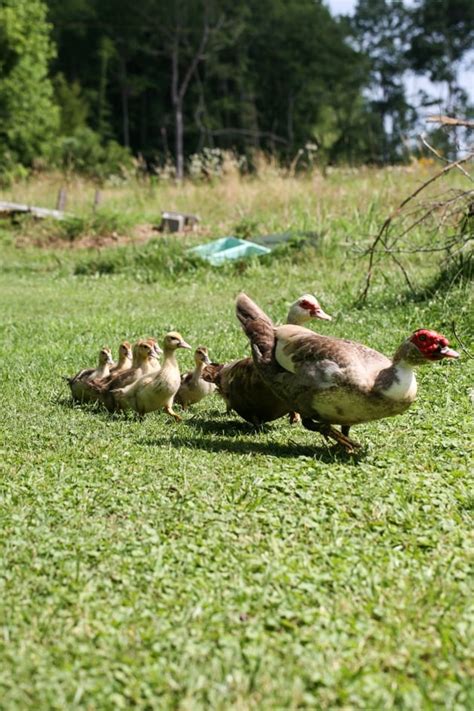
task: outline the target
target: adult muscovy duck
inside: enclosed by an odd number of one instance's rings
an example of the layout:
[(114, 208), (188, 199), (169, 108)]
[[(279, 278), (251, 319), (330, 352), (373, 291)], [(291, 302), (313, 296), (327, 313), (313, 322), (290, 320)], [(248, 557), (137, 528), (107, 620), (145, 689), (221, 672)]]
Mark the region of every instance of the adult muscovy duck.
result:
[[(319, 335), (301, 326), (287, 325), (275, 327), (267, 315), (243, 292), (236, 300), (237, 315), (251, 344), (255, 367), (271, 391), (286, 403), (287, 408), (299, 412), (304, 426), (338, 442), (351, 452), (361, 445), (348, 438), (349, 428), (353, 425), (396, 415), (408, 409), (415, 399), (417, 390), (414, 367), (446, 358), (458, 358), (459, 354), (449, 347), (449, 341), (442, 335), (427, 329), (418, 329), (400, 345), (392, 359), (366, 346), (353, 341)], [(341, 433), (332, 426), (336, 424), (341, 425)]]
[[(202, 375), (203, 379), (216, 385), (219, 393), (227, 404), (227, 411), (235, 410), (241, 417), (252, 424), (259, 426), (264, 423), (280, 418), (291, 411), (286, 402), (275, 394), (262, 379), (251, 358), (247, 357), (224, 364), (213, 364), (206, 366)], [(310, 294), (304, 294), (291, 305), (287, 317), (287, 323), (291, 324), (300, 325), (314, 318), (325, 320), (331, 320), (331, 316), (325, 313), (316, 298)], [(296, 420), (294, 412), (291, 417)]]

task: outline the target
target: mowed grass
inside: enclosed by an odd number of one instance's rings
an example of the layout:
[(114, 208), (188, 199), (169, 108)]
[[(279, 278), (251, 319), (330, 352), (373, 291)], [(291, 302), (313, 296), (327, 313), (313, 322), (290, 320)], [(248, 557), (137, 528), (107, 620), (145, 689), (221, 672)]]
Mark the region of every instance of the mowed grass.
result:
[[(406, 415), (354, 428), (351, 434), (365, 445), (358, 456), (344, 455), (317, 435), (281, 420), (257, 431), (226, 411), (216, 396), (189, 410), (178, 425), (156, 412), (140, 422), (130, 415), (111, 417), (101, 410), (71, 405), (63, 376), (95, 362), (98, 349), (106, 343), (117, 349), (120, 339), (156, 335), (177, 328), (191, 345), (208, 345), (212, 360), (226, 361), (249, 351), (234, 314), (234, 296), (243, 288), (277, 320), (283, 320), (289, 303), (304, 291), (314, 291), (334, 321), (315, 324), (321, 332), (357, 339), (390, 354), (416, 327), (432, 327), (451, 337), (453, 319), (467, 349), (473, 350), (472, 293), (466, 284), (421, 301), (407, 297), (398, 274), (387, 268), (366, 309), (352, 306), (364, 272), (347, 241), (367, 216), (333, 199), (334, 215), (324, 217), (330, 235), (319, 246), (239, 269), (141, 273), (127, 270), (100, 278), (73, 276), (74, 265), (88, 256), (6, 248), (0, 287), (2, 310), (1, 368), (0, 647), (0, 707), (7, 709), (120, 709), (279, 709), (288, 708), (357, 709), (472, 709), (474, 705), (473, 588), (472, 361), (464, 351), (459, 362), (444, 362), (418, 370), (419, 398)], [(267, 226), (321, 228), (317, 216), (311, 222), (312, 188), (288, 180), (288, 195), (305, 196), (309, 211), (302, 216), (300, 199), (281, 210), (276, 199), (262, 219)], [(342, 186), (344, 194), (357, 192), (354, 175)], [(183, 369), (192, 366), (192, 353), (178, 354)], [(206, 195), (205, 209), (217, 200), (209, 186)], [(412, 273), (424, 266), (413, 256)], [(400, 200), (407, 191), (403, 180), (398, 187)], [(386, 207), (381, 189), (379, 211)], [(244, 199), (237, 189), (234, 204)]]

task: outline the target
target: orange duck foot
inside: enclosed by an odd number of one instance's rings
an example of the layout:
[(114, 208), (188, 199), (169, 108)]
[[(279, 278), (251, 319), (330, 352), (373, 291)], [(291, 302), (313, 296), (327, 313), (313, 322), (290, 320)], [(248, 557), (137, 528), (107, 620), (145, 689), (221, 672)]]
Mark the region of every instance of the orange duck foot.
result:
[(361, 447), (359, 443), (351, 439), (330, 425), (329, 424), (317, 422), (309, 418), (302, 419), (303, 426), (310, 431), (315, 431), (321, 433), (325, 438), (334, 440), (344, 448), (348, 453), (352, 453)]

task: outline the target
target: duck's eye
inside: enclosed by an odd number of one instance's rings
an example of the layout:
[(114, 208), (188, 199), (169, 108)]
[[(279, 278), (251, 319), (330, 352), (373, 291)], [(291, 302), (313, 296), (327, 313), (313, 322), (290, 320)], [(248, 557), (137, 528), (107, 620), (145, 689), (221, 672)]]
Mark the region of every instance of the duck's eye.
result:
[(427, 338), (425, 334), (420, 334), (419, 336), (419, 340), (423, 342), (427, 340)]

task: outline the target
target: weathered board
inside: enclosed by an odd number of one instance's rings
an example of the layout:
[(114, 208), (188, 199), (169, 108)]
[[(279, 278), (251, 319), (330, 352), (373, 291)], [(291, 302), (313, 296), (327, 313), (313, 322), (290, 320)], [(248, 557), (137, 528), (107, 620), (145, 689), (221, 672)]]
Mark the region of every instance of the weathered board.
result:
[(21, 214), (30, 214), (39, 219), (43, 219), (50, 218), (58, 220), (63, 220), (66, 216), (63, 211), (38, 207), (24, 204), (0, 201), (0, 217)]

